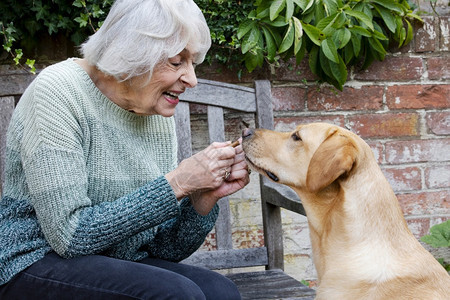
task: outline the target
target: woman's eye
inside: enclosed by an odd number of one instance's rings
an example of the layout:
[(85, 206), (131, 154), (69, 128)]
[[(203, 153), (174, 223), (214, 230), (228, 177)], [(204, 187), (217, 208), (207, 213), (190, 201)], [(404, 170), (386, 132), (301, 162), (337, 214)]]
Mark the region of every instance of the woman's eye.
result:
[(300, 136), (299, 137), (298, 133), (293, 133), (295, 134), (291, 134), (293, 135), (291, 136), (294, 141), (301, 141), (302, 140)]
[(180, 66), (182, 63), (180, 62), (171, 62), (171, 66), (172, 65), (176, 67)]

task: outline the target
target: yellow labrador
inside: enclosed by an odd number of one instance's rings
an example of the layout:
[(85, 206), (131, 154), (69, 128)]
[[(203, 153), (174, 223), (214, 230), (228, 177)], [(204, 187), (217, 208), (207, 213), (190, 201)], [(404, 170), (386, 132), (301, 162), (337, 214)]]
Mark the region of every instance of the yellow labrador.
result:
[(284, 133), (260, 129), (254, 130), (246, 129), (243, 134), (243, 146), (248, 163), (253, 169), (277, 182), (291, 187), (301, 198), (307, 215), (313, 252), (313, 259), (318, 274), (319, 284), (316, 299), (422, 299), (450, 299), (450, 276), (429, 252), (423, 248), (408, 228), (394, 192), (385, 178), (375, 159), (371, 149), (360, 137), (343, 128), (325, 123), (313, 123), (298, 126), (293, 132)]

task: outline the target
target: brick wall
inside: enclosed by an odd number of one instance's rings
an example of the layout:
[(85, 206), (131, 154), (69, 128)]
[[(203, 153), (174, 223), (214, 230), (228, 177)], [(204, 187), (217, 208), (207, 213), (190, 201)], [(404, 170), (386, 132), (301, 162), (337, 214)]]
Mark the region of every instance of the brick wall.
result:
[[(430, 226), (450, 218), (450, 17), (425, 17), (423, 26), (416, 25), (415, 37), (409, 45), (400, 49), (393, 49), (383, 62), (376, 62), (365, 71), (352, 70), (342, 93), (327, 85), (318, 85), (304, 61), (298, 68), (294, 63), (282, 66), (274, 75), (268, 70), (258, 70), (251, 74), (244, 74), (240, 82), (234, 72), (218, 67), (201, 67), (200, 77), (236, 83), (250, 84), (256, 78), (271, 78), (276, 130), (287, 131), (293, 129), (297, 123), (320, 121), (329, 122), (348, 128), (365, 139), (372, 148), (383, 171), (396, 193), (411, 231), (418, 238), (428, 233)], [(306, 218), (284, 211), (285, 251), (286, 271), (298, 279), (315, 279), (315, 273), (310, 257), (311, 253)], [(253, 208), (257, 206), (258, 190), (255, 186), (257, 179), (256, 175), (249, 186), (237, 196), (244, 198), (231, 203), (234, 214), (235, 246), (242, 247), (259, 245), (262, 235), (260, 230), (261, 218)], [(230, 125), (230, 135), (239, 133)], [(230, 114), (231, 124), (237, 125), (234, 116)]]

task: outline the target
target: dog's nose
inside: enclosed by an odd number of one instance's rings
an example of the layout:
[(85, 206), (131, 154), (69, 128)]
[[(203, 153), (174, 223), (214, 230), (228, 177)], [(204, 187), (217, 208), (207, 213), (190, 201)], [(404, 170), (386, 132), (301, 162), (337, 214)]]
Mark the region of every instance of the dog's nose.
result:
[(254, 130), (250, 128), (246, 128), (242, 131), (242, 135), (243, 139), (247, 138), (253, 135), (254, 134)]

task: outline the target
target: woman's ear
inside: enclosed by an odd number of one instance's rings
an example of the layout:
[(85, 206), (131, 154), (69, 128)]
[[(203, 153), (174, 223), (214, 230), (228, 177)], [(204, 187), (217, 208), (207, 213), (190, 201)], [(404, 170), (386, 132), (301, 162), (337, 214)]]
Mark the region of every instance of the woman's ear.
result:
[(311, 192), (318, 192), (332, 183), (343, 174), (349, 172), (353, 167), (356, 157), (356, 152), (357, 150), (349, 137), (335, 132), (328, 137), (319, 147), (315, 152), (310, 162), (307, 173), (306, 184), (307, 189)]

